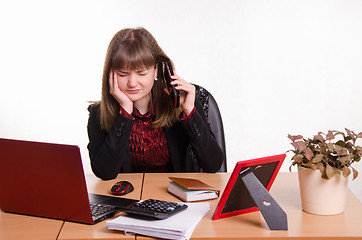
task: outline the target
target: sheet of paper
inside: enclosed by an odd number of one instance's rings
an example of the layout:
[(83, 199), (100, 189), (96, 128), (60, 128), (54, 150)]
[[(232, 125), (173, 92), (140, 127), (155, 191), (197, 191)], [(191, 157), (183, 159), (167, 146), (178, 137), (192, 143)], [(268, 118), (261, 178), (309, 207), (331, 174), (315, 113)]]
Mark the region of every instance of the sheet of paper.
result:
[(188, 239), (191, 237), (192, 233), (199, 222), (205, 215), (209, 211), (210, 207), (209, 203), (205, 202), (200, 203), (187, 203), (188, 207), (186, 210), (176, 214), (175, 215), (163, 220), (145, 220), (132, 217), (125, 215), (121, 216), (117, 218), (106, 222), (106, 226), (110, 229), (123, 231), (127, 233), (134, 233), (149, 236), (160, 238), (175, 239)]

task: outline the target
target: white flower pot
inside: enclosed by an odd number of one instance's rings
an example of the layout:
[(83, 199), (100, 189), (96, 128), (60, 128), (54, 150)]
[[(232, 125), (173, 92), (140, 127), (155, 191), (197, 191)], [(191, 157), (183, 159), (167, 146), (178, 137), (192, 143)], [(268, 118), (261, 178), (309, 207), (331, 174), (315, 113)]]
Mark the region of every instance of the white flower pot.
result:
[(323, 215), (332, 215), (339, 214), (344, 212), (346, 199), (346, 193), (348, 185), (348, 178), (342, 176), (337, 174), (332, 178), (328, 180), (321, 177), (321, 172), (318, 170), (307, 169), (302, 167), (300, 172), (298, 172), (302, 205), (302, 209), (306, 212), (314, 214)]

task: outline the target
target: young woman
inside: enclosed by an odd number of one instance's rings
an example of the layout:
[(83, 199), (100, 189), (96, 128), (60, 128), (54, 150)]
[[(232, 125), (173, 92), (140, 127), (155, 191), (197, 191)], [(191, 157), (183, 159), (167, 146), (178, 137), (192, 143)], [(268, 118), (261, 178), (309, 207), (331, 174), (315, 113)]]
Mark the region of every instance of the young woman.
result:
[(105, 180), (115, 178), (119, 172), (185, 172), (198, 171), (215, 172), (220, 168), (225, 156), (215, 139), (206, 120), (204, 111), (199, 101), (195, 97), (195, 86), (175, 74), (171, 83), (180, 91), (180, 108), (175, 108), (168, 93), (164, 75), (166, 60), (170, 60), (160, 47), (152, 35), (145, 28), (124, 29), (115, 34), (109, 45), (105, 61), (103, 72), (101, 101), (89, 106), (88, 134), (89, 138), (88, 148), (93, 172), (98, 177)]

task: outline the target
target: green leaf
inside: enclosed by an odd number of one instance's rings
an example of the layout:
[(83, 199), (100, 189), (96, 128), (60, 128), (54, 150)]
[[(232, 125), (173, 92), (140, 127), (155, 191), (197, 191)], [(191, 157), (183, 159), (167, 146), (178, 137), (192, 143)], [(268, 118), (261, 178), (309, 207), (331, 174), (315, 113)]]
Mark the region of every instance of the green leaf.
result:
[(346, 156), (342, 157), (338, 160), (342, 163), (345, 164), (349, 162), (353, 157), (353, 155), (348, 155)]
[(327, 135), (326, 136), (326, 140), (331, 140), (335, 138), (334, 133), (332, 131), (328, 131)]
[(339, 147), (336, 149), (337, 154), (341, 156), (344, 156), (348, 154), (348, 151), (346, 149)]
[(315, 170), (319, 169), (319, 166), (321, 163), (314, 164), (310, 162), (307, 164), (311, 169)]
[(325, 169), (326, 170), (323, 164), (319, 164), (318, 167), (318, 168), (322, 174), (325, 173)]
[(297, 150), (302, 151), (305, 147), (306, 149), (306, 144), (304, 142), (300, 141), (296, 142), (292, 142), (291, 145), (294, 146)]
[(342, 174), (344, 177), (348, 177), (349, 176), (351, 172), (350, 167), (349, 169), (346, 165), (343, 169)]
[(356, 154), (362, 154), (362, 147), (358, 146), (356, 148)]
[(301, 165), (298, 165), (298, 172), (301, 171)]
[(326, 172), (325, 172), (328, 179), (331, 179), (333, 177), (334, 173), (333, 167), (331, 167), (328, 163), (326, 166)]
[(333, 152), (335, 149), (334, 143), (327, 143), (327, 148), (328, 146), (329, 151)]
[(321, 162), (322, 158), (323, 160), (323, 155), (321, 154), (316, 154), (312, 160), (312, 163), (317, 163)]
[(358, 173), (359, 172), (352, 167), (350, 168), (352, 168), (353, 176), (352, 180), (354, 180), (356, 177), (357, 179)]
[(315, 135), (313, 140), (316, 141), (325, 142), (325, 140), (321, 134), (320, 133), (317, 135)]
[(345, 145), (345, 148), (349, 149), (353, 149), (353, 145), (354, 147), (353, 143), (349, 142), (348, 141)]
[[(350, 139), (348, 140), (352, 140), (354, 143), (356, 140), (355, 133), (354, 132), (349, 130), (350, 129), (345, 128), (346, 131)], [(347, 140), (347, 137), (346, 138)]]
[(346, 136), (344, 139), (345, 142), (347, 142), (353, 139), (349, 136)]
[(341, 147), (345, 147), (346, 143), (344, 141), (340, 140), (335, 143), (335, 144)]
[(296, 163), (298, 163), (296, 164), (302, 163), (303, 160), (303, 156), (300, 154), (296, 155), (291, 159)]
[(303, 149), (304, 154), (305, 152), (305, 157), (310, 161), (313, 157), (314, 155), (312, 151), (308, 146), (307, 148)]
[(301, 135), (292, 135), (288, 134), (288, 138), (292, 140), (291, 141), (295, 142), (295, 140), (303, 139), (303, 136)]

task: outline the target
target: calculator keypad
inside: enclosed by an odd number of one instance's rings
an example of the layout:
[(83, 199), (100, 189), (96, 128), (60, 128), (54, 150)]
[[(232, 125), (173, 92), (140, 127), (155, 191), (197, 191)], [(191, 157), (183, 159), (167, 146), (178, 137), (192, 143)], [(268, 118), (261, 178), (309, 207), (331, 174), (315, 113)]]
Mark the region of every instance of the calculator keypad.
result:
[(153, 199), (149, 199), (147, 200), (139, 202), (133, 205), (124, 211), (128, 213), (141, 215), (162, 219), (164, 219), (176, 213), (186, 209), (187, 205), (185, 204), (172, 202)]

